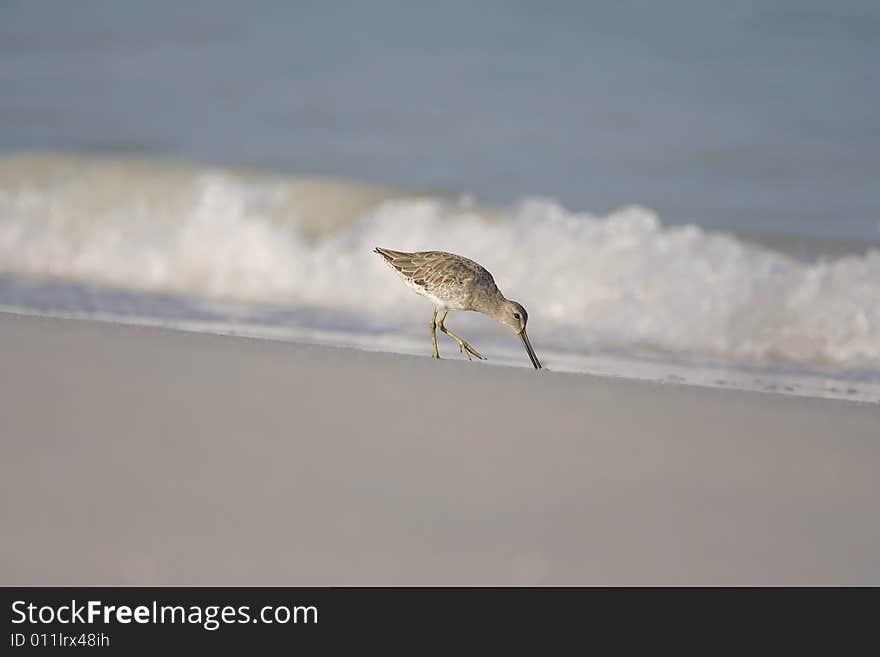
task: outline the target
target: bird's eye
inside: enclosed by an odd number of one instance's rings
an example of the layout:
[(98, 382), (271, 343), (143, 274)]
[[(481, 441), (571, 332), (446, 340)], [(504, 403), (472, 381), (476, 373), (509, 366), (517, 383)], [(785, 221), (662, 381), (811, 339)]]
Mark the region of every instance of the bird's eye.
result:
[(519, 313), (515, 313), (514, 312), (513, 317), (518, 320), (521, 319), (520, 315)]

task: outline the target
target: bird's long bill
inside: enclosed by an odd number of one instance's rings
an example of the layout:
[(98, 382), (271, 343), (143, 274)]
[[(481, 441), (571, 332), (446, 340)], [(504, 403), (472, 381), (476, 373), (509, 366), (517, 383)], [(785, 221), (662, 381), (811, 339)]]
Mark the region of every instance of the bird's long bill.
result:
[(524, 346), (535, 369), (541, 369), (542, 367), (531, 345), (529, 340), (525, 328), (518, 334)]

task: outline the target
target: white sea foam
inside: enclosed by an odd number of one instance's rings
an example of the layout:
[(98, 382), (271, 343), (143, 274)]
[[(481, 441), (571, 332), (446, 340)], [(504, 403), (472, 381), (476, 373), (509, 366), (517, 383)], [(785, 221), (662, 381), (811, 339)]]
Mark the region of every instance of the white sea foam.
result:
[[(393, 198), (395, 193), (371, 194), (360, 187), (183, 167), (170, 179), (158, 163), (128, 170), (120, 163), (82, 161), (76, 168), (57, 165), (50, 177), (8, 159), (0, 169), (0, 272), (15, 276), (51, 277), (190, 296), (344, 312), (403, 331), (417, 321), (418, 300), (371, 251), (377, 245), (403, 250), (442, 249), (473, 257), (493, 272), (502, 290), (529, 308), (533, 336), (566, 348), (594, 345), (667, 351), (751, 361), (777, 359), (804, 364), (826, 364), (863, 370), (880, 370), (880, 251), (809, 264), (696, 226), (664, 227), (651, 210), (633, 205), (604, 216), (569, 212), (552, 199), (528, 198), (503, 213), (491, 214), (458, 201), (438, 198)], [(336, 214), (322, 231), (320, 217), (324, 197)]]

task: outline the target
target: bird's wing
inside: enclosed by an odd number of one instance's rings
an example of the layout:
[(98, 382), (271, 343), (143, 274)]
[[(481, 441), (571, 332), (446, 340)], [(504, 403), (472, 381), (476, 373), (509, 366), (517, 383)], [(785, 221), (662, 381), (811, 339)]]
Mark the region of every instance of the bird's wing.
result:
[(455, 254), (438, 251), (429, 251), (409, 253), (377, 247), (375, 251), (384, 257), (389, 264), (403, 277), (428, 290), (440, 290), (457, 287), (465, 289), (474, 278), (486, 278), (494, 287), (494, 280), (491, 274), (476, 262)]
[(474, 262), (457, 255), (440, 252), (426, 252), (420, 261), (418, 273), (426, 277), (432, 286), (440, 288), (466, 286), (472, 281), (482, 268)]

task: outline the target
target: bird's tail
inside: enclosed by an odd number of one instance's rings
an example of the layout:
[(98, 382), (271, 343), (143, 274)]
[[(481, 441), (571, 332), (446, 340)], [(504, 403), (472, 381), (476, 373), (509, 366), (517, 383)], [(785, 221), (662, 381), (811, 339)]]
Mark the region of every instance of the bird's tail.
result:
[(384, 257), (387, 262), (392, 263), (397, 259), (411, 255), (407, 253), (392, 250), (380, 247), (375, 247), (374, 252)]

